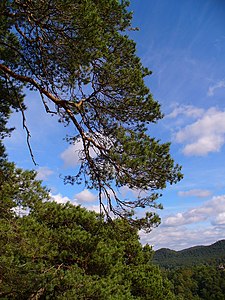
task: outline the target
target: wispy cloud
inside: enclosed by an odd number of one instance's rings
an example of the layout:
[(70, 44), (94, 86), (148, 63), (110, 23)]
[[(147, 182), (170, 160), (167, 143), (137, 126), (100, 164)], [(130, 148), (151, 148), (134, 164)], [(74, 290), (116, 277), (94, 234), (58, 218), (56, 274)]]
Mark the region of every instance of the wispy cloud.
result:
[(139, 197), (143, 197), (147, 195), (148, 194), (147, 191), (139, 189), (132, 189), (127, 186), (124, 186), (119, 189), (119, 192), (123, 198), (131, 198), (135, 197), (135, 198)]
[(221, 212), (223, 213), (219, 213), (215, 219), (215, 222), (212, 222), (216, 225), (225, 225), (225, 212)]
[(52, 170), (47, 167), (39, 167), (37, 170), (37, 174), (36, 178), (39, 180), (47, 180), (49, 176), (53, 174), (54, 173), (53, 170)]
[[(74, 144), (70, 145), (69, 145), (67, 149), (61, 153), (60, 157), (64, 162), (64, 166), (67, 167), (76, 167), (81, 161), (84, 156), (84, 151), (83, 143), (81, 139), (78, 139)], [(112, 143), (108, 138), (100, 134), (96, 134), (92, 137), (90, 134), (86, 134), (88, 135), (97, 143), (95, 144), (104, 145), (105, 147), (109, 147), (113, 144)], [(94, 158), (98, 155), (99, 151), (96, 146), (91, 145), (89, 151), (89, 155), (93, 158)]]
[(176, 118), (181, 115), (193, 118), (197, 118), (202, 116), (204, 113), (204, 109), (200, 108), (190, 105), (179, 105), (175, 104), (177, 105), (173, 108), (172, 112), (165, 116), (168, 118)]
[(216, 221), (220, 213), (225, 213), (225, 195), (221, 196), (213, 197), (211, 200), (207, 201), (201, 206), (194, 208), (188, 210), (184, 212), (180, 212), (174, 215), (169, 216), (164, 219), (162, 224), (166, 226), (179, 226), (187, 224), (191, 224), (196, 223), (207, 220), (211, 222), (212, 224), (216, 224)]
[(205, 209), (192, 209), (192, 210), (182, 213), (180, 213), (180, 212), (174, 215), (168, 217), (163, 221), (163, 225), (168, 226), (178, 226), (196, 223), (207, 220), (208, 216), (204, 213), (206, 213)]
[(213, 226), (199, 226), (196, 228), (191, 228), (183, 226), (181, 227), (175, 227), (171, 230), (172, 228), (159, 226), (159, 227), (155, 229), (149, 234), (141, 232), (140, 236), (142, 244), (148, 243), (153, 246), (155, 250), (162, 248), (168, 248), (176, 250), (182, 250), (182, 249), (198, 245), (209, 245), (217, 241), (217, 240), (224, 239), (224, 227), (220, 226)]
[(162, 218), (162, 224), (157, 228), (153, 230), (150, 234), (140, 233), (142, 243), (148, 243), (155, 246), (156, 249), (164, 247), (174, 249), (181, 249), (196, 245), (213, 243), (217, 240), (224, 238), (225, 220), (225, 194), (220, 196), (216, 196), (202, 205), (179, 213)]
[(181, 129), (176, 133), (175, 138), (176, 142), (186, 144), (183, 149), (183, 153), (186, 155), (192, 155), (203, 156), (211, 152), (218, 152), (221, 148), (225, 142), (225, 111), (221, 111), (216, 108), (212, 107), (206, 111), (203, 116), (193, 123)]
[(221, 88), (225, 88), (225, 80), (222, 80), (218, 82), (208, 88), (208, 90), (207, 95), (210, 96), (214, 96), (216, 90)]
[(211, 196), (211, 192), (209, 190), (193, 189), (192, 190), (184, 191), (179, 191), (178, 194), (179, 196), (184, 197), (190, 197), (194, 196), (195, 197), (202, 198), (206, 197)]
[(64, 151), (62, 152), (60, 156), (64, 163), (64, 166), (67, 167), (75, 167), (79, 164), (80, 160), (80, 156), (82, 149), (83, 151), (82, 142), (80, 141), (79, 140), (76, 144), (68, 146), (68, 148)]

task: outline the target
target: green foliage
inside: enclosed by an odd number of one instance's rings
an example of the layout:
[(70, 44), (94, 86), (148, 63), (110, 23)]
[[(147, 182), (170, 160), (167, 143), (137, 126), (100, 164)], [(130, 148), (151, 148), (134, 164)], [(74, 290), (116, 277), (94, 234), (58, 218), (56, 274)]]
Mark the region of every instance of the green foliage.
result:
[(25, 171), (19, 168), (16, 168), (14, 164), (4, 161), (0, 165), (0, 196), (1, 202), (0, 211), (1, 217), (5, 218), (14, 215), (16, 211), (18, 214), (21, 210), (21, 214), (22, 213), (27, 210), (31, 210), (43, 200), (46, 199), (46, 201), (49, 197), (47, 190), (41, 186), (41, 182), (36, 180), (35, 179), (36, 173), (33, 171)]
[(225, 300), (225, 295), (224, 293), (225, 289), (225, 271), (217, 266), (206, 266), (202, 265), (200, 266), (180, 268), (175, 270), (167, 271), (167, 275), (169, 279), (173, 285), (173, 291), (177, 298), (176, 299), (184, 300), (188, 299), (193, 300)]
[(137, 229), (129, 224), (126, 220), (117, 219), (113, 222), (107, 221), (100, 215), (69, 203), (65, 204), (58, 204), (49, 200), (48, 191), (42, 187), (40, 181), (35, 180), (35, 172), (18, 169), (12, 163), (4, 162), (1, 167), (2, 173), (0, 191), (0, 299), (103, 299), (166, 299), (174, 299), (167, 280), (163, 278), (159, 269), (151, 263), (152, 251), (150, 246), (142, 247), (139, 241)]
[(169, 249), (161, 249), (155, 252), (153, 259), (153, 263), (155, 263), (163, 268), (164, 275), (169, 281), (171, 285), (169, 290), (177, 297), (174, 299), (183, 300), (212, 300), (210, 299), (219, 300), (225, 300), (225, 240), (221, 240), (209, 246), (198, 246), (182, 250), (183, 251), (173, 251)]
[[(6, 104), (6, 115), (15, 105), (23, 112), (21, 91), (24, 87), (39, 92), (47, 112), (54, 113), (58, 114), (60, 122), (67, 124), (72, 123), (76, 130), (76, 135), (68, 138), (69, 142), (74, 143), (82, 140), (83, 148), (80, 153), (81, 164), (78, 174), (71, 174), (65, 178), (65, 182), (76, 183), (84, 182), (87, 187), (98, 189), (100, 204), (105, 213), (112, 211), (119, 216), (126, 217), (131, 220), (132, 210), (138, 207), (155, 207), (154, 201), (159, 197), (157, 190), (165, 189), (167, 183), (175, 183), (181, 179), (180, 167), (175, 164), (169, 153), (169, 143), (164, 144), (148, 135), (147, 128), (148, 124), (157, 122), (162, 116), (159, 103), (154, 100), (143, 79), (152, 72), (143, 66), (136, 54), (135, 42), (129, 39), (128, 32), (131, 28), (131, 21), (132, 15), (128, 9), (129, 1), (106, 0), (64, 1), (60, 0), (48, 1), (9, 1), (5, 0), (0, 2), (0, 83), (2, 103)], [(148, 191), (148, 196), (127, 202), (123, 199), (119, 199), (114, 189), (121, 186), (125, 186), (142, 191)], [(149, 229), (155, 221), (155, 215), (151, 214), (140, 220), (132, 220), (139, 226)], [(55, 111), (51, 112), (47, 104), (47, 100), (51, 101), (56, 107)], [(22, 118), (25, 124), (25, 113)], [(97, 154), (92, 156), (93, 151)]]

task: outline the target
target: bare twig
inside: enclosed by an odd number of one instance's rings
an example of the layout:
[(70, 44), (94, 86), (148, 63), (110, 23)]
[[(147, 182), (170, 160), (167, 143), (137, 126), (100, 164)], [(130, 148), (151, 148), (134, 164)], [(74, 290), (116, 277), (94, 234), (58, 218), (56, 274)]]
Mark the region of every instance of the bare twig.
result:
[(33, 162), (36, 167), (38, 165), (35, 160), (32, 149), (30, 142), (30, 139), (31, 135), (29, 130), (26, 124), (26, 118), (23, 107), (22, 106), (19, 99), (17, 94), (13, 88), (13, 85), (9, 78), (9, 76), (10, 75), (6, 74), (6, 79), (11, 85), (13, 92), (14, 90), (14, 95), (17, 101), (20, 111), (22, 115), (22, 121), (24, 130), (25, 129), (27, 137), (26, 139), (30, 155)]
[(24, 110), (20, 104), (20, 109), (22, 116), (23, 124), (23, 128), (25, 129), (27, 136), (26, 140), (27, 142), (28, 147), (30, 154), (32, 160), (35, 166), (37, 166), (38, 165), (35, 160), (32, 149), (30, 143), (30, 139), (31, 135), (29, 130), (26, 124), (26, 119), (25, 115)]

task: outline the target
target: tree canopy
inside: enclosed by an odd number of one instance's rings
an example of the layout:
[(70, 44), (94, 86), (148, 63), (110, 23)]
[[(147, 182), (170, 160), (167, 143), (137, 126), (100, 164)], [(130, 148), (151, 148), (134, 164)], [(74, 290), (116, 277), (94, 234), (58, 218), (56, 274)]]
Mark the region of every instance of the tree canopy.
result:
[[(131, 21), (132, 15), (128, 8), (129, 1), (107, 0), (87, 0), (83, 1), (75, 0), (51, 0), (47, 1), (4, 0), (0, 3), (0, 77), (1, 101), (4, 108), (17, 108), (22, 111), (24, 126), (27, 132), (29, 148), (32, 154), (29, 142), (29, 131), (25, 122), (25, 107), (23, 101), (25, 88), (39, 92), (40, 99), (43, 103), (47, 113), (58, 115), (59, 121), (65, 124), (72, 124), (76, 130), (75, 136), (67, 137), (70, 143), (82, 142), (82, 148), (79, 153), (80, 161), (80, 167), (77, 174), (71, 174), (65, 178), (65, 182), (76, 183), (84, 182), (88, 188), (94, 188), (98, 190), (101, 210), (107, 215), (111, 211), (120, 216), (131, 218), (132, 210), (137, 207), (157, 207), (154, 201), (159, 197), (158, 190), (164, 189), (167, 183), (174, 184), (182, 178), (181, 169), (170, 156), (170, 143), (163, 143), (148, 134), (148, 124), (157, 122), (162, 116), (159, 103), (154, 100), (143, 79), (152, 73), (143, 66), (136, 54), (136, 47), (134, 41), (129, 38), (128, 33), (132, 28)], [(134, 202), (118, 198), (115, 188), (125, 186), (134, 189), (148, 192), (146, 197), (138, 197)], [(154, 213), (150, 213), (142, 220), (132, 220), (140, 227), (150, 228), (152, 223), (156, 221)], [(55, 109), (51, 109), (49, 103), (54, 103)]]
[(35, 177), (35, 171), (26, 171), (16, 168), (14, 164), (6, 162), (0, 165), (0, 169), (6, 176), (1, 178), (0, 189), (0, 299), (7, 299), (93, 299), (99, 300), (112, 299), (136, 300), (159, 299), (174, 299), (168, 281), (162, 277), (159, 268), (151, 263), (152, 253), (151, 247), (140, 245), (137, 230), (124, 219), (117, 219), (113, 222), (107, 221), (100, 215), (69, 203), (65, 204), (59, 204), (49, 200), (48, 192)]

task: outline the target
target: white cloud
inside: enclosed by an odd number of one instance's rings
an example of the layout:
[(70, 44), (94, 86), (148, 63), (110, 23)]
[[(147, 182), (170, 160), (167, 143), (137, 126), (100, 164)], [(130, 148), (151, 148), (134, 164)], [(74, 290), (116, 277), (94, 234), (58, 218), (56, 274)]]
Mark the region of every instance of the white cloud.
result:
[(187, 211), (189, 212), (182, 213), (178, 213), (175, 215), (167, 217), (163, 222), (163, 225), (168, 226), (178, 226), (195, 223), (207, 220), (207, 215), (206, 215), (199, 211)]
[(187, 126), (176, 133), (175, 138), (176, 142), (181, 143), (186, 143), (183, 149), (183, 153), (186, 155), (197, 155), (202, 156), (207, 154), (210, 152), (218, 152), (221, 148), (225, 142), (225, 111), (221, 111), (215, 108), (209, 108), (202, 117), (192, 124)]
[(80, 141), (79, 140), (76, 144), (72, 145), (69, 146), (66, 150), (62, 152), (60, 156), (64, 162), (64, 166), (67, 167), (74, 167), (78, 165), (80, 161), (80, 156), (82, 149), (83, 151), (82, 142)]
[(209, 96), (213, 96), (215, 92), (215, 90), (216, 90), (220, 88), (225, 88), (225, 80), (222, 80), (213, 85), (209, 87), (207, 94)]
[(225, 212), (221, 212), (223, 213), (219, 213), (215, 219), (214, 222), (214, 224), (219, 225), (225, 225)]
[(51, 194), (50, 193), (51, 200), (56, 202), (59, 203), (64, 204), (68, 202), (73, 203), (71, 204), (77, 205), (76, 201), (72, 200), (66, 196), (62, 196), (60, 193), (55, 195)]
[(205, 202), (203, 205), (196, 208), (190, 209), (185, 212), (180, 212), (174, 215), (169, 216), (164, 219), (162, 223), (163, 225), (168, 226), (179, 226), (183, 225), (196, 223), (204, 221), (208, 221), (212, 223), (213, 225), (215, 222), (218, 224), (215, 220), (217, 220), (219, 215), (222, 213), (225, 213), (225, 195), (214, 197), (210, 200)]
[(183, 152), (184, 154), (189, 156), (190, 155), (202, 156), (206, 155), (211, 152), (219, 152), (221, 148), (224, 143), (224, 138), (225, 137), (213, 135), (215, 136), (208, 136), (200, 138), (195, 142), (191, 144), (186, 145), (183, 150)]
[(50, 169), (47, 167), (39, 167), (37, 170), (37, 174), (36, 178), (39, 180), (47, 180), (49, 176), (53, 174), (54, 172)]
[[(54, 194), (50, 194), (51, 200), (56, 202), (60, 204), (65, 204), (68, 202), (76, 206), (81, 204), (81, 202), (93, 202), (94, 201), (98, 198), (87, 190), (85, 190), (75, 195), (75, 199), (70, 199), (69, 197), (61, 195), (60, 193), (58, 194), (52, 195)], [(100, 213), (100, 208), (99, 204), (92, 204), (82, 203), (82, 206), (90, 211), (95, 211), (96, 213)], [(86, 197), (84, 201), (83, 197)]]
[[(75, 167), (80, 164), (81, 158), (85, 155), (82, 153), (83, 149), (83, 145), (81, 139), (79, 139), (75, 144), (71, 145), (69, 145), (67, 149), (61, 153), (60, 157), (61, 157), (64, 162), (64, 166), (67, 167)], [(97, 155), (98, 150), (93, 148), (91, 148), (89, 153), (92, 158), (95, 158)]]
[(148, 194), (145, 190), (137, 189), (132, 189), (127, 186), (124, 186), (119, 189), (119, 193), (121, 194), (123, 198), (128, 198), (133, 197), (137, 198), (138, 197), (143, 197), (147, 195)]
[(90, 211), (95, 211), (96, 213), (100, 213), (100, 205), (99, 204), (97, 205), (90, 205), (85, 207)]
[(220, 196), (216, 196), (202, 205), (192, 209), (162, 218), (162, 223), (159, 227), (155, 229), (149, 234), (142, 232), (140, 234), (141, 242), (144, 244), (148, 243), (154, 246), (154, 249), (164, 248), (162, 247), (178, 250), (197, 245), (204, 245), (211, 244), (225, 237), (225, 194)]
[(151, 233), (147, 234), (143, 232), (140, 233), (140, 239), (143, 244), (147, 244), (152, 245), (155, 250), (162, 248), (168, 248), (176, 250), (180, 250), (194, 246), (199, 245), (209, 245), (221, 239), (224, 239), (224, 228), (215, 226), (209, 226), (207, 227), (203, 226), (199, 226), (196, 228), (189, 228), (184, 226), (180, 227), (174, 227), (171, 231), (171, 227), (164, 227), (160, 225), (158, 228), (154, 229)]
[(93, 202), (97, 200), (97, 196), (89, 191), (89, 190), (86, 189), (82, 191), (81, 192), (76, 194), (75, 197), (75, 198), (79, 203), (86, 202)]
[(193, 196), (201, 198), (207, 197), (211, 195), (211, 192), (208, 190), (192, 189), (193, 190), (183, 191), (179, 191), (178, 194), (179, 196), (184, 197), (190, 197), (188, 196), (192, 197)]
[(204, 109), (195, 107), (191, 105), (176, 105), (172, 112), (169, 114), (165, 116), (168, 118), (176, 118), (180, 115), (181, 115), (193, 118), (197, 118), (203, 115), (204, 111)]

